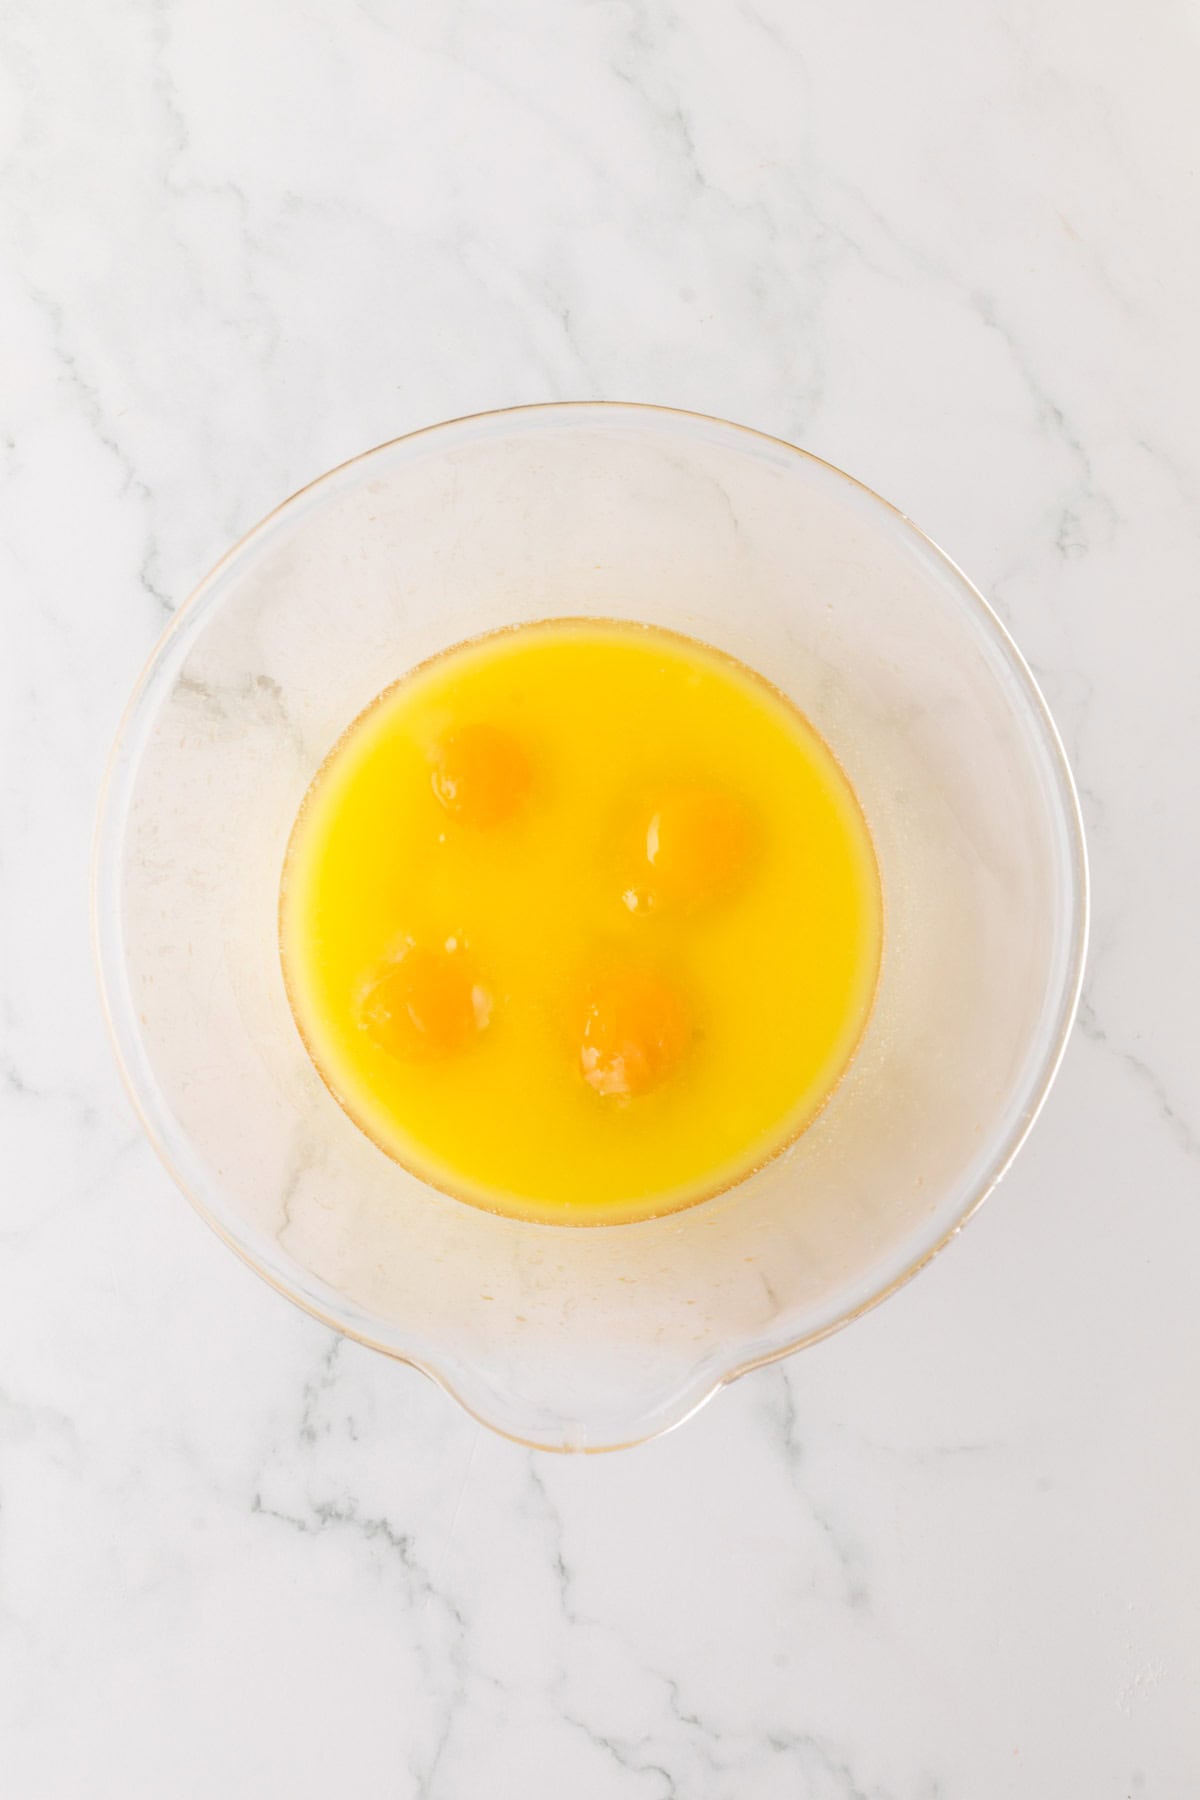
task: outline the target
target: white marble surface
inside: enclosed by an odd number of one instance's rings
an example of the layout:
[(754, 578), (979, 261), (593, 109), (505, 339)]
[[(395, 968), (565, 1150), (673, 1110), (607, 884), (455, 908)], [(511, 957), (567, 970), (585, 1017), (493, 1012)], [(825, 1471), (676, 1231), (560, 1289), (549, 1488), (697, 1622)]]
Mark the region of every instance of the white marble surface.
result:
[[(0, 1791), (6, 1800), (314, 1799), (544, 1800), (1185, 1800), (1199, 1792), (1200, 1233), (1195, 788), (1200, 516), (1197, 195), (1200, 28), (1183, 3), (807, 0), (119, 0), (0, 0), (0, 1689)], [(1057, 710), (1083, 789), (1096, 880), (1094, 946), (1083, 1016), (1044, 1119), (996, 1198), (932, 1269), (868, 1320), (790, 1365), (749, 1378), (672, 1437), (640, 1451), (578, 1462), (531, 1455), (482, 1434), (418, 1377), (331, 1337), (245, 1272), (189, 1211), (136, 1133), (102, 1037), (86, 937), (88, 839), (100, 766), (127, 688), (170, 610), (232, 538), (295, 486), (361, 447), (435, 419), (521, 400), (590, 396), (649, 399), (726, 415), (791, 438), (850, 469), (906, 508), (981, 582), (1010, 622)]]

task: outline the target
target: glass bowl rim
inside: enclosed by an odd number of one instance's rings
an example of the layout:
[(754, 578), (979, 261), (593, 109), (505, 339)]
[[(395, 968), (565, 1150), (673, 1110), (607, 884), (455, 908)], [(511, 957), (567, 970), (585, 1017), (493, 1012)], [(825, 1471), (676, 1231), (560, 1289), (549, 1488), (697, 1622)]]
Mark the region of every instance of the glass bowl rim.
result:
[[(986, 598), (952, 558), (901, 509), (840, 467), (770, 432), (692, 410), (639, 401), (576, 400), (525, 403), (467, 414), (414, 429), (360, 451), (294, 490), (241, 535), (177, 606), (146, 658), (120, 715), (99, 788), (91, 855), (90, 918), (93, 957), (103, 1016), (120, 1077), (141, 1128), (175, 1184), (210, 1229), (260, 1278), (323, 1325), (427, 1376), (475, 1422), (526, 1448), (596, 1454), (647, 1442), (683, 1424), (720, 1391), (744, 1375), (788, 1357), (828, 1337), (881, 1304), (920, 1273), (968, 1223), (1004, 1175), (1035, 1123), (1061, 1064), (1080, 1000), (1089, 932), (1090, 896), (1086, 839), (1076, 786), (1059, 732), (1037, 682), (1012, 637)], [(128, 1063), (107, 952), (108, 926), (120, 904), (119, 853), (124, 831), (113, 802), (116, 777), (131, 725), (152, 693), (177, 635), (194, 621), (223, 574), (292, 510), (360, 465), (399, 447), (481, 423), (526, 425), (547, 413), (594, 418), (646, 417), (708, 427), (782, 450), (822, 469), (888, 515), (955, 578), (955, 591), (1015, 677), (1026, 707), (1024, 724), (1043, 739), (1057, 793), (1060, 848), (1066, 852), (1069, 941), (1056, 1008), (1041, 1033), (1044, 1040), (1036, 1068), (1026, 1077), (1023, 1101), (953, 1221), (894, 1275), (834, 1318), (708, 1376), (677, 1413), (623, 1442), (589, 1446), (526, 1439), (471, 1404), (436, 1362), (408, 1352), (352, 1325), (267, 1267), (213, 1211), (184, 1174)]]

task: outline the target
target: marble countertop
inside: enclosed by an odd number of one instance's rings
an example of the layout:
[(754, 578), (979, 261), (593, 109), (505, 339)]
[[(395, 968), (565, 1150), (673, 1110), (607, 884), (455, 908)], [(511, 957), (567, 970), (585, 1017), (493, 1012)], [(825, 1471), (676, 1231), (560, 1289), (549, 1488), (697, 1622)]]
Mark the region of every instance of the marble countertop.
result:
[[(1183, 6), (1010, 0), (828, 6), (805, 0), (230, 0), (0, 1), (0, 1789), (6, 1800), (324, 1800), (559, 1800), (1184, 1800), (1200, 1791), (1200, 1302), (1195, 781), (1200, 621), (1198, 30)], [(130, 682), (174, 606), (231, 540), (296, 486), (363, 447), (434, 420), (513, 402), (567, 397), (646, 399), (727, 416), (794, 440), (852, 471), (913, 515), (993, 598), (1044, 683), (1077, 771), (1091, 840), (1096, 908), (1085, 1004), (1057, 1086), (1030, 1143), (980, 1218), (918, 1281), (843, 1335), (741, 1383), (664, 1441), (603, 1459), (537, 1456), (484, 1434), (420, 1377), (332, 1336), (245, 1271), (181, 1200), (135, 1128), (103, 1037), (87, 941), (88, 843), (102, 761)]]

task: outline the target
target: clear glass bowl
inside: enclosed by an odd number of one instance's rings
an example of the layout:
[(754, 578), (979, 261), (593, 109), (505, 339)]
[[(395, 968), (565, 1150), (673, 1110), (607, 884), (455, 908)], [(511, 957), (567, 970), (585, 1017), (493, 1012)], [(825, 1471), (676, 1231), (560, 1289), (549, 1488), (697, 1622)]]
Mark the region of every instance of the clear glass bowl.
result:
[[(1026, 666), (980, 594), (904, 516), (848, 476), (784, 443), (705, 417), (640, 406), (584, 404), (524, 408), (445, 423), (365, 453), (291, 498), (229, 553), (170, 623), (120, 725), (101, 805), (95, 872), (95, 928), (102, 987), (118, 1057), (144, 1126), (180, 1186), (224, 1239), (275, 1286), (335, 1328), (426, 1371), (483, 1423), (524, 1442), (555, 1449), (612, 1448), (665, 1431), (737, 1375), (823, 1337), (898, 1287), (964, 1224), (1006, 1167), (1046, 1096), (1076, 1005), (1086, 937), (1086, 860), (1077, 802), (1058, 736)], [(872, 826), (886, 896), (886, 953), (875, 1010), (855, 1063), (823, 1113), (789, 1151), (727, 1194), (661, 1220), (591, 1229), (517, 1223), (435, 1193), (379, 1152), (336, 1105), (305, 1054), (285, 999), (276, 936), (277, 887), (288, 833), (308, 784), (340, 732), (385, 685), (444, 646), (505, 624), (566, 614), (651, 621), (715, 644), (767, 675), (811, 718), (842, 759)]]

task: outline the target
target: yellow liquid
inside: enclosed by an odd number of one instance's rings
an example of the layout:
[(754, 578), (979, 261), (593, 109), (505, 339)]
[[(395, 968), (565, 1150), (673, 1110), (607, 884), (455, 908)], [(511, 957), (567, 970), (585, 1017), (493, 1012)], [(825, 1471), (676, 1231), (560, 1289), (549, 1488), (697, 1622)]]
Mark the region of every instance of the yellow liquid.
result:
[(699, 642), (638, 625), (564, 620), (512, 629), (453, 648), (397, 682), (351, 725), (314, 780), (291, 835), (280, 899), (281, 956), (294, 1017), (318, 1071), (347, 1113), (383, 1150), (430, 1183), (471, 1203), (528, 1219), (583, 1224), (636, 1220), (685, 1206), (732, 1185), (788, 1144), (817, 1113), (851, 1059), (870, 1009), (881, 956), (882, 910), (876, 861), (860, 807), (833, 754), (807, 721), (760, 676)]

